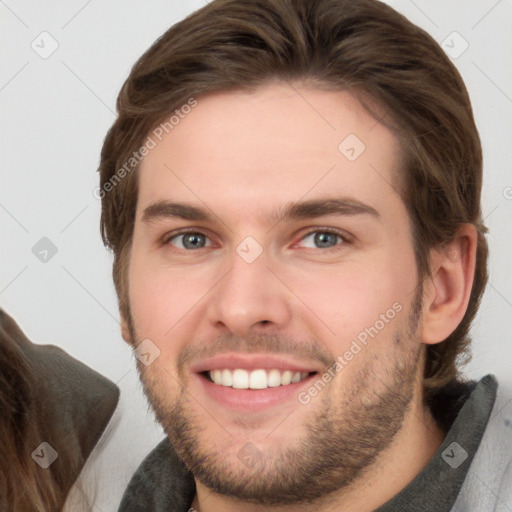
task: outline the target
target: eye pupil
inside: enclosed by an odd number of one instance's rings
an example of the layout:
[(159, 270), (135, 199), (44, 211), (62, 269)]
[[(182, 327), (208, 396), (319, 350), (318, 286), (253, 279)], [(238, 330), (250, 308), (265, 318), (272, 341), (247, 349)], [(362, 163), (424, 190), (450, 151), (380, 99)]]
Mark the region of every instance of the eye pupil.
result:
[[(201, 246), (202, 247), (201, 239), (204, 235), (197, 233), (193, 233), (191, 234), (183, 235), (183, 243), (184, 247), (189, 248), (197, 248)], [(190, 244), (189, 246), (187, 245)]]
[[(333, 233), (321, 232), (320, 232), (315, 235), (315, 243), (321, 247), (326, 247), (324, 246), (332, 247), (336, 245), (337, 237), (337, 235)], [(329, 245), (329, 237), (331, 238), (332, 244)]]

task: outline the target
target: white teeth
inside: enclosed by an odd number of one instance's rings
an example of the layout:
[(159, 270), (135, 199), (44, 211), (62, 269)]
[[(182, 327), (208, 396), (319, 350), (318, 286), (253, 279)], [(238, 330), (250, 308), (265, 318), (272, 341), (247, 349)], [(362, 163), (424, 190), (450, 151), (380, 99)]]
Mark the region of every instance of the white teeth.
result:
[(268, 387), (267, 382), (267, 376), (265, 370), (261, 369), (262, 370), (255, 370), (250, 373), (249, 380), (249, 387), (252, 389), (264, 389)]
[(217, 382), (215, 383), (220, 384), (226, 386), (232, 386), (233, 384), (232, 371), (226, 369), (222, 371), (222, 380), (221, 382)]
[(249, 374), (246, 370), (242, 369), (237, 369), (233, 371), (232, 378), (232, 387), (238, 389), (249, 389)]
[(278, 369), (273, 369), (269, 371), (267, 378), (267, 383), (268, 387), (276, 387), (281, 385), (281, 375)]
[(212, 381), (216, 384), (237, 389), (265, 389), (268, 387), (277, 387), (299, 382), (309, 376), (309, 372), (293, 372), (289, 370), (283, 371), (276, 369), (267, 370), (261, 369), (250, 371), (239, 369), (232, 370), (228, 369), (218, 369), (208, 372)]
[(283, 373), (281, 377), (281, 384), (283, 385), (287, 385), (291, 383), (292, 376), (292, 372), (288, 370), (284, 372)]
[(221, 371), (219, 370), (214, 370), (211, 376), (213, 381), (217, 384), (222, 384), (223, 380)]

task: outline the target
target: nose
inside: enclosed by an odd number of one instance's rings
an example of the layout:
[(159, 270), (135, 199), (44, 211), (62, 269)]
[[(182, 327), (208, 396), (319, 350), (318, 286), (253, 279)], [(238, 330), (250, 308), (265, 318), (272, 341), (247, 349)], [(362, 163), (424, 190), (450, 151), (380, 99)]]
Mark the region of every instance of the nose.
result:
[(293, 295), (284, 283), (284, 279), (278, 275), (278, 271), (271, 268), (269, 259), (264, 251), (257, 259), (249, 263), (234, 250), (230, 260), (230, 268), (220, 280), (209, 295), (209, 301), (207, 309), (208, 320), (215, 328), (230, 331), (234, 336), (242, 337), (258, 332), (272, 332), (280, 330), (287, 326), (291, 319), (290, 300)]

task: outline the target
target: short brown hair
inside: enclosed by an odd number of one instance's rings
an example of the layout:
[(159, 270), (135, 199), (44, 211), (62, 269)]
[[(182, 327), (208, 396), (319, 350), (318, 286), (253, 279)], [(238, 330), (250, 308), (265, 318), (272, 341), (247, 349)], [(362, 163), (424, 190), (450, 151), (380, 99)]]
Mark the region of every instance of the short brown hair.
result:
[[(452, 240), (461, 223), (472, 223), (478, 232), (475, 275), (469, 304), (463, 320), (449, 337), (441, 343), (428, 346), (424, 380), (426, 395), (430, 396), (458, 376), (459, 363), (469, 360), (470, 326), (477, 311), (487, 280), (487, 245), (480, 203), (482, 179), (482, 150), (467, 91), (458, 71), (433, 38), (390, 7), (377, 0), (215, 0), (168, 29), (135, 63), (117, 98), (118, 117), (105, 138), (99, 167), (102, 204), (101, 232), (104, 243), (114, 252), (113, 274), (121, 314), (128, 319), (130, 314), (127, 292), (127, 270), (137, 202), (137, 165), (127, 171), (125, 164), (156, 125), (191, 99), (212, 92), (254, 88), (274, 80), (310, 82), (335, 90), (350, 90), (367, 106), (373, 103), (386, 113), (382, 119), (397, 135), (403, 151), (403, 167), (400, 171), (397, 185), (412, 222), (415, 254), (420, 281), (430, 274), (429, 249), (442, 246)], [(124, 166), (123, 179), (119, 179), (120, 166)]]

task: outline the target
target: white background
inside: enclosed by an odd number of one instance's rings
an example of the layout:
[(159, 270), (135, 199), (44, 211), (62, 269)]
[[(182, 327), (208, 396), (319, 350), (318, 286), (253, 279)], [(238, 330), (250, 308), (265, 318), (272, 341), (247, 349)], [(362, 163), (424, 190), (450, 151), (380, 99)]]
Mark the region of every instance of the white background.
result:
[[(35, 2), (8, 0), (0, 2), (1, 43), (0, 98), (2, 109), (0, 215), (1, 243), (0, 305), (16, 320), (32, 341), (55, 344), (117, 383), (121, 390), (120, 422), (106, 449), (110, 460), (115, 461), (109, 493), (100, 490), (95, 502), (99, 511), (115, 510), (128, 479), (145, 454), (163, 437), (142, 394), (130, 349), (121, 338), (117, 304), (111, 276), (112, 257), (103, 246), (99, 234), (100, 202), (92, 194), (98, 183), (97, 169), (102, 140), (115, 118), (115, 99), (133, 63), (166, 29), (190, 12), (204, 5), (203, 1), (67, 1)], [(454, 60), (468, 87), (484, 148), (484, 175), (483, 206), (485, 221), (490, 230), (490, 280), (474, 329), (473, 359), (465, 372), (474, 379), (493, 372), (501, 382), (512, 386), (512, 284), (510, 258), (512, 251), (512, 187), (512, 127), (512, 0), (466, 0), (401, 0), (388, 2), (427, 31), (440, 43), (448, 37), (456, 51), (464, 41), (451, 33), (458, 32), (470, 47)], [(42, 237), (48, 237), (59, 250), (46, 264), (38, 260), (31, 249)], [(42, 59), (31, 47), (45, 30), (59, 45), (49, 58)]]

